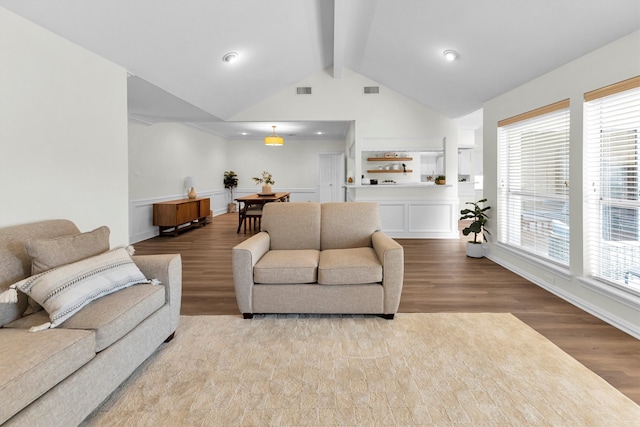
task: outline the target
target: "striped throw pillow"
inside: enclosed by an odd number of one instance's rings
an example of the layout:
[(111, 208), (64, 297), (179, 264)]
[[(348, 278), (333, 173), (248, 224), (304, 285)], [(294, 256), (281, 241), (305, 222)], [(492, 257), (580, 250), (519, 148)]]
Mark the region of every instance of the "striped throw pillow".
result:
[(51, 322), (38, 329), (52, 328), (58, 326), (90, 302), (106, 295), (135, 284), (150, 283), (133, 261), (126, 248), (118, 248), (113, 250), (79, 261), (52, 269), (25, 279), (15, 284), (17, 289), (28, 295), (41, 305), (48, 313)]

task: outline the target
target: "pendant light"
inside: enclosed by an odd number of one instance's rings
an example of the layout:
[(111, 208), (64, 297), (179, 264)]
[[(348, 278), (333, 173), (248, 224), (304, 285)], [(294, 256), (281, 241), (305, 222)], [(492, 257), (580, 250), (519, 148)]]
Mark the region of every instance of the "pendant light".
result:
[(264, 144), (270, 146), (282, 146), (285, 140), (281, 137), (276, 135), (275, 130), (276, 126), (272, 126), (273, 130), (273, 134), (264, 138)]

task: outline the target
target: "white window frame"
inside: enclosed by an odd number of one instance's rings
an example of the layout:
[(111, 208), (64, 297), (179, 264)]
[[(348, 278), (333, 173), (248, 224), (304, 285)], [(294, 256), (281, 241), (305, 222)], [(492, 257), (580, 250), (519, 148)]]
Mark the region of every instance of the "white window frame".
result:
[(585, 94), (584, 125), (585, 164), (584, 173), (585, 193), (584, 219), (585, 241), (585, 272), (590, 278), (640, 297), (640, 182), (640, 80), (639, 76)]
[(564, 268), (569, 266), (569, 165), (570, 121), (569, 100), (567, 99), (498, 122), (498, 242), (524, 254), (533, 256)]

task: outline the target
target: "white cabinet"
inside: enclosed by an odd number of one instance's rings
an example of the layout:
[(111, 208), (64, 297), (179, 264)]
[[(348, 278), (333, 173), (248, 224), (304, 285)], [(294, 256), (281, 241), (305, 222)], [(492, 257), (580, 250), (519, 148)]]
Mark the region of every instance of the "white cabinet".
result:
[(421, 181), (426, 181), (427, 177), (434, 178), (439, 175), (446, 175), (445, 171), (444, 160), (444, 156), (442, 151), (432, 151), (428, 152), (421, 152)]
[(468, 150), (459, 150), (458, 155), (458, 175), (471, 175), (471, 160), (472, 158), (471, 154), (472, 150)]

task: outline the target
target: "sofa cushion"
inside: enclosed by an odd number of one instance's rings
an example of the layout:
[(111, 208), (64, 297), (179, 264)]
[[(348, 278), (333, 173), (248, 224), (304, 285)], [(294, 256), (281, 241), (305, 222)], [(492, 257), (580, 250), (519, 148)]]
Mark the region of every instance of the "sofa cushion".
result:
[[(102, 226), (92, 231), (53, 238), (45, 239), (30, 239), (25, 242), (25, 251), (32, 261), (31, 270), (31, 275), (33, 275), (67, 264), (91, 257), (109, 250), (109, 237), (110, 231), (108, 227)], [(42, 310), (42, 307), (31, 298), (29, 298), (29, 305), (32, 312)]]
[(318, 270), (318, 283), (322, 285), (336, 285), (377, 283), (382, 281), (382, 266), (375, 252), (372, 248), (353, 248), (349, 249), (336, 249), (321, 251)]
[(319, 251), (315, 250), (271, 250), (264, 255), (254, 266), (254, 282), (259, 283), (272, 284), (276, 283), (280, 284), (313, 283), (317, 282), (317, 273), (319, 258)]
[(320, 204), (315, 202), (286, 202), (284, 203), (268, 203), (264, 205), (261, 223), (261, 230), (267, 232), (270, 237), (270, 250), (276, 250), (309, 249), (320, 250)]
[[(165, 304), (165, 287), (147, 284), (141, 284), (123, 289), (94, 301), (84, 307), (73, 316), (58, 326), (58, 328), (91, 330), (95, 332), (95, 352), (100, 352), (127, 334), (145, 319)], [(9, 328), (15, 328), (26, 329), (46, 323), (48, 319), (46, 312), (40, 312), (24, 317), (5, 326)]]
[[(47, 220), (33, 223), (4, 227), (0, 227), (0, 275), (0, 293), (6, 290), (10, 285), (31, 275), (31, 259), (25, 251), (25, 241), (34, 238), (49, 238), (79, 233), (78, 228), (69, 220)], [(18, 294), (18, 304), (0, 304), (0, 326), (21, 317), (27, 307), (27, 296), (23, 294)]]
[(149, 282), (134, 263), (125, 248), (119, 248), (93, 257), (47, 271), (20, 281), (16, 285), (17, 289), (27, 294), (46, 309), (51, 321), (50, 327), (56, 327), (92, 301), (131, 285)]
[(38, 333), (32, 333), (24, 329), (18, 329), (0, 328), (0, 358), (3, 362), (0, 366), (0, 425), (89, 361), (95, 356), (95, 336), (92, 331), (82, 330), (49, 330)]
[(69, 329), (87, 329), (94, 330), (96, 334), (96, 351), (100, 352), (130, 332), (144, 320), (165, 304), (165, 287), (161, 285), (139, 284), (116, 292), (94, 301), (63, 323), (62, 327)]
[(381, 226), (378, 203), (370, 202), (337, 202), (333, 203), (322, 203), (321, 208), (321, 250), (366, 247), (372, 247), (371, 237), (374, 232), (381, 230)]
[(92, 231), (88, 232), (48, 239), (30, 239), (25, 242), (25, 249), (27, 253), (32, 259), (32, 275), (94, 256), (109, 250), (109, 237), (110, 231), (107, 226), (102, 226)]

